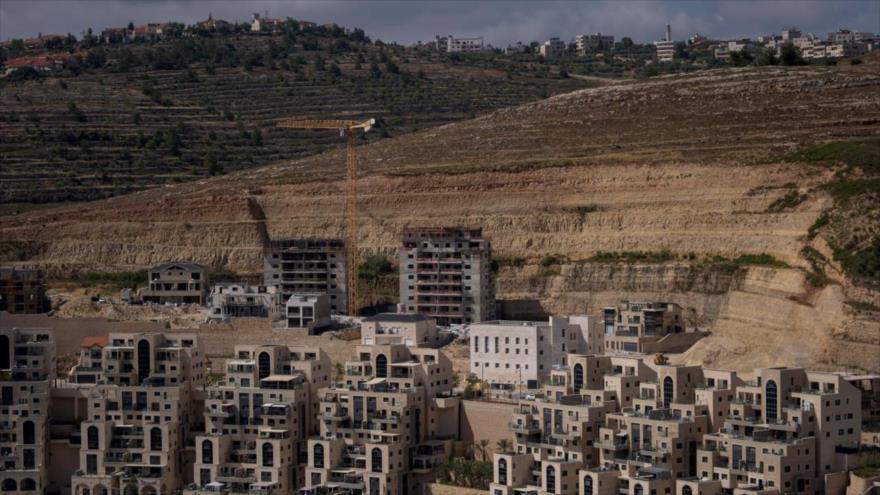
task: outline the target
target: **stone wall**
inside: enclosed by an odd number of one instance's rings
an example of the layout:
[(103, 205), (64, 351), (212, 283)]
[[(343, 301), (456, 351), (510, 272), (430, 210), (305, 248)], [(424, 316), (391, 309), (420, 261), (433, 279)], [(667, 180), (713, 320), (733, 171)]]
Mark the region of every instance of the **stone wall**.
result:
[(488, 440), (490, 449), (495, 452), (497, 440), (506, 439), (513, 441), (514, 436), (508, 429), (508, 424), (512, 419), (514, 404), (508, 403), (463, 400), (461, 410), (460, 440), (465, 443), (476, 443), (483, 439)]

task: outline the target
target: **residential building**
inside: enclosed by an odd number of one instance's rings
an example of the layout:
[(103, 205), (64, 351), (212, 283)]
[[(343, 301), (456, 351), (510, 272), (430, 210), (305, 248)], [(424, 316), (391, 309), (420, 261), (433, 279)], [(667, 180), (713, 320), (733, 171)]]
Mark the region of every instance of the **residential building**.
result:
[(575, 43), (578, 54), (582, 55), (586, 53), (609, 49), (613, 47), (614, 43), (614, 35), (604, 35), (600, 33), (596, 33), (594, 34), (583, 34), (575, 36)]
[(441, 345), (441, 338), (436, 325), (436, 321), (422, 314), (404, 313), (382, 313), (364, 319), (361, 325), (361, 342), (365, 345), (383, 345), (400, 344), (408, 346), (435, 347)]
[(558, 58), (564, 55), (566, 50), (566, 43), (558, 38), (554, 37), (544, 42), (540, 48), (540, 55), (547, 59), (553, 59)]
[(282, 304), (280, 291), (277, 286), (252, 286), (244, 282), (239, 283), (219, 283), (214, 285), (209, 298), (210, 302), (210, 314), (211, 318), (226, 319), (232, 317), (263, 317), (274, 318), (280, 315)]
[(184, 261), (174, 261), (160, 264), (148, 270), (148, 288), (140, 292), (141, 299), (145, 302), (164, 304), (168, 303), (175, 304), (194, 304), (205, 305), (207, 301), (209, 282), (206, 268), (200, 264)]
[(303, 328), (307, 329), (309, 334), (313, 334), (318, 330), (329, 328), (332, 324), (329, 297), (327, 294), (319, 294), (292, 294), (285, 304), (286, 325), (288, 329), (299, 328)]
[(682, 314), (682, 307), (675, 303), (665, 302), (623, 301), (619, 307), (603, 307), (605, 349), (609, 352), (633, 352), (637, 353), (682, 352), (706, 334), (687, 329)]
[(789, 42), (802, 37), (802, 33), (800, 29), (796, 27), (788, 27), (782, 31), (781, 35), (781, 39), (783, 43), (785, 42)]
[(842, 44), (849, 43), (853, 44), (856, 43), (865, 43), (873, 41), (876, 37), (875, 33), (867, 32), (859, 32), (846, 29), (841, 29), (836, 32), (828, 33), (827, 40), (832, 43), (838, 43)]
[(260, 13), (253, 13), (252, 15), (251, 32), (272, 32), (280, 30), (284, 21), (280, 19), (273, 18), (269, 18), (268, 15), (261, 17)]
[[(193, 441), (195, 426), (203, 421), (196, 397), (205, 387), (205, 370), (204, 353), (197, 334), (181, 333), (110, 333), (106, 345), (90, 347), (81, 351), (81, 361), (71, 370), (68, 382), (61, 384), (66, 391), (79, 394), (78, 402), (82, 402), (80, 430), (82, 441), (79, 452), (79, 468), (71, 477), (72, 493), (78, 495), (122, 493), (130, 484), (136, 487), (139, 493), (163, 494), (178, 491), (185, 484), (184, 467), (184, 453), (188, 444)], [(99, 347), (102, 353), (99, 360), (94, 351)]]
[(515, 45), (508, 45), (505, 50), (505, 54), (507, 55), (522, 54), (530, 52), (530, 46), (518, 41)]
[(306, 438), (318, 434), (319, 388), (329, 386), (334, 369), (329, 357), (317, 347), (270, 345), (244, 345), (235, 347), (234, 358), (226, 362), (225, 379), (209, 389), (204, 409), (205, 431), (195, 438), (196, 454), (193, 476), (194, 483), (184, 490), (185, 495), (210, 493), (279, 495), (293, 493), (302, 483), (303, 472), (299, 462), (306, 456)]
[(48, 473), (49, 457), (48, 453), (51, 405), (50, 391), (55, 377), (55, 342), (51, 330), (3, 328), (0, 332), (0, 460), (0, 492), (33, 495), (45, 493), (48, 487)]
[(42, 313), (51, 309), (46, 295), (46, 284), (43, 272), (38, 269), (26, 269), (10, 267), (0, 267), (0, 312), (5, 311), (13, 314), (34, 313)]
[(406, 312), (418, 312), (435, 319), (439, 325), (464, 324), (494, 319), (495, 313), (495, 291), (491, 263), (491, 243), (482, 236), (482, 230), (457, 227), (445, 228), (426, 228), (406, 230), (403, 235), (403, 243), (400, 253), (400, 303)]
[(130, 39), (135, 39), (160, 38), (165, 35), (170, 23), (150, 23), (136, 27), (129, 33)]
[(457, 38), (450, 35), (445, 37), (435, 36), (435, 44), (440, 51), (444, 51), (448, 53), (474, 53), (484, 51), (484, 42), (482, 37), (462, 38)]
[(657, 61), (660, 62), (672, 62), (675, 57), (675, 43), (672, 39), (671, 30), (671, 26), (667, 23), (666, 28), (665, 36), (663, 40), (655, 41), (654, 44), (656, 49)]
[(345, 313), (347, 305), (346, 255), (343, 241), (338, 239), (289, 239), (269, 241), (264, 252), (264, 286), (279, 286), (282, 301), (288, 301), (292, 295), (317, 293), (329, 295), (331, 313)]
[(567, 317), (550, 317), (548, 322), (502, 321), (489, 321), (470, 325), (469, 330), (471, 368), (470, 372), (494, 388), (508, 390), (522, 388), (535, 389), (547, 381), (554, 366), (564, 366), (569, 354), (600, 354), (604, 350), (602, 329), (593, 316), (571, 316)]
[[(434, 469), (452, 455), (452, 444), (458, 435), (460, 398), (452, 394), (453, 384), (452, 362), (440, 349), (395, 343), (359, 345), (352, 360), (346, 363), (342, 380), (319, 391), (321, 418), (320, 434), (308, 441), (308, 458), (303, 493), (351, 493), (400, 495), (406, 493), (421, 493), (424, 485), (434, 480)], [(362, 332), (376, 336), (374, 322), (368, 322)]]

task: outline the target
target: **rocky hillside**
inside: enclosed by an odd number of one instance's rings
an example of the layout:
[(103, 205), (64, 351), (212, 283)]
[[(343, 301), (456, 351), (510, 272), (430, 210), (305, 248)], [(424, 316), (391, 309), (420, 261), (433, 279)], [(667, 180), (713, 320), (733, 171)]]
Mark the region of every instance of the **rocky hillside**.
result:
[[(365, 251), (393, 254), (403, 227), (434, 225), (480, 225), (493, 242), (499, 268), (499, 295), (510, 313), (534, 307), (547, 312), (587, 312), (625, 297), (667, 298), (688, 307), (693, 323), (714, 332), (681, 360), (742, 369), (759, 364), (787, 364), (880, 371), (880, 297), (876, 271), (880, 202), (876, 151), (880, 143), (880, 76), (875, 65), (849, 67), (723, 70), (589, 89), (362, 146), (361, 245)], [(342, 153), (331, 152), (219, 178), (136, 193), (90, 204), (35, 212), (7, 219), (0, 228), (5, 258), (38, 263), (58, 273), (80, 268), (107, 270), (138, 268), (169, 258), (188, 258), (240, 272), (258, 271), (264, 237), (343, 235)]]

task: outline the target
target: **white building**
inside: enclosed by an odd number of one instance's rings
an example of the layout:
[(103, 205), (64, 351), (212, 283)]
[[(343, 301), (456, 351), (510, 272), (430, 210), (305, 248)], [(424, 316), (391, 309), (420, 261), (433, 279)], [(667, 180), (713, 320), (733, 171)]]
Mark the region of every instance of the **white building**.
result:
[(484, 47), (483, 37), (463, 38), (456, 38), (450, 35), (445, 37), (436, 36), (435, 40), (438, 50), (447, 52), (448, 53), (473, 53), (483, 51)]
[(586, 53), (611, 48), (614, 43), (614, 35), (604, 35), (600, 33), (596, 33), (594, 34), (582, 34), (575, 37), (575, 43), (578, 54), (582, 55)]
[(363, 345), (387, 345), (400, 344), (412, 347), (416, 346), (431, 347), (439, 345), (439, 335), (435, 319), (416, 313), (382, 313), (364, 319), (361, 325), (361, 336)]
[(665, 39), (654, 42), (657, 53), (657, 62), (672, 62), (674, 59), (675, 49), (675, 45), (671, 35), (671, 26), (667, 23), (666, 30)]
[(544, 42), (540, 48), (540, 53), (544, 58), (549, 59), (557, 58), (561, 56), (565, 53), (566, 45), (563, 41), (555, 37)]
[(285, 308), (286, 321), (288, 329), (301, 328), (306, 328), (311, 335), (317, 330), (329, 327), (331, 323), (329, 298), (327, 294), (315, 293), (307, 294), (293, 294), (286, 303)]
[(548, 379), (554, 366), (563, 366), (566, 362), (566, 356), (571, 353), (584, 354), (596, 354), (604, 352), (603, 332), (593, 316), (571, 316), (567, 317), (551, 317), (548, 322), (494, 321), (470, 325), (471, 373), (490, 384), (494, 388), (511, 390), (519, 386), (534, 389)]

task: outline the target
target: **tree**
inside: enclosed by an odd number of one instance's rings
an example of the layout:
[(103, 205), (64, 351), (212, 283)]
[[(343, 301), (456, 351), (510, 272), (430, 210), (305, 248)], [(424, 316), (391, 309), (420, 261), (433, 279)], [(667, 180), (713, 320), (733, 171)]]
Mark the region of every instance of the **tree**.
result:
[(131, 482), (127, 484), (126, 485), (124, 489), (124, 495), (138, 495), (138, 488), (136, 483), (132, 482)]
[(479, 453), (481, 460), (486, 461), (488, 457), (488, 449), (490, 442), (486, 439), (482, 439), (474, 443), (475, 451)]
[(780, 60), (784, 66), (803, 65), (803, 60), (801, 56), (800, 51), (793, 43), (789, 42), (782, 46), (780, 53)]
[(767, 47), (761, 54), (758, 60), (758, 65), (778, 65), (778, 60), (776, 57), (775, 51), (773, 48)]
[(657, 365), (666, 365), (669, 363), (669, 359), (662, 353), (659, 352), (655, 354), (654, 360), (654, 364)]
[(509, 439), (505, 438), (497, 441), (496, 446), (500, 453), (507, 453), (513, 450), (513, 445)]

